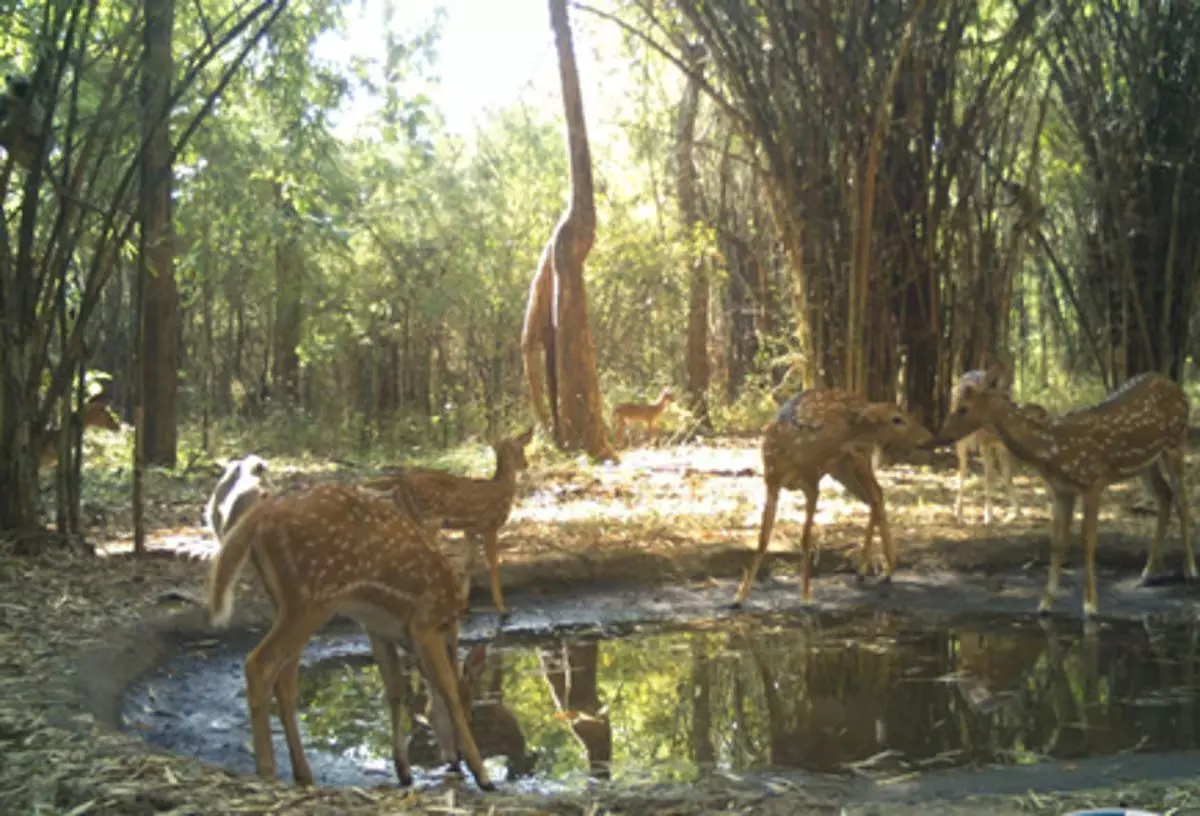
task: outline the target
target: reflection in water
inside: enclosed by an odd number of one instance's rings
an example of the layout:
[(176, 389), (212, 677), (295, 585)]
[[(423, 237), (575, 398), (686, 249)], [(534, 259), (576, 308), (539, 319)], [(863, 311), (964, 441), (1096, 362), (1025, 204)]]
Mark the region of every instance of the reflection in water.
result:
[[(705, 629), (640, 635), (610, 640), (553, 640), (489, 650), (489, 671), (476, 686), (475, 736), (492, 772), (502, 779), (529, 772), (571, 784), (608, 776), (620, 782), (689, 780), (707, 766), (741, 772), (775, 768), (797, 768), (822, 772), (882, 772), (991, 763), (1030, 763), (1047, 757), (1070, 758), (1126, 752), (1199, 748), (1196, 707), (1199, 630), (1196, 625), (1158, 630), (1122, 624), (1088, 636), (1033, 621), (979, 621), (921, 628), (911, 619), (875, 613), (868, 616), (810, 619), (805, 625), (740, 621)], [(303, 673), (305, 722), (310, 738), (323, 747), (386, 763), (390, 749), (377, 671), (367, 659), (322, 665)], [(431, 737), (418, 729), (411, 754), (415, 764), (436, 764)], [(414, 669), (412, 711), (422, 706)]]

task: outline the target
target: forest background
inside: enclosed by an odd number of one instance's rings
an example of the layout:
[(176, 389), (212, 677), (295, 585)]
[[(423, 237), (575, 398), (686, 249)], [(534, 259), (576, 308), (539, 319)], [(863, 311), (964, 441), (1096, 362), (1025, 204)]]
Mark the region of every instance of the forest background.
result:
[[(535, 0), (427, 4), (314, 0), (145, 0), (141, 3), (1, 1), (0, 65), (30, 77), (37, 104), (1, 122), (0, 230), (0, 484), (0, 529), (26, 528), (38, 517), (37, 439), (101, 385), (124, 421), (140, 426), (148, 465), (185, 470), (201, 458), (253, 451), (396, 462), (476, 437), (501, 435), (531, 420), (519, 341), (529, 286), (569, 190), (557, 64), (546, 5)], [(677, 431), (756, 432), (786, 394), (823, 383), (900, 401), (931, 427), (944, 418), (954, 377), (996, 353), (1012, 359), (1018, 396), (1059, 410), (1095, 399), (1141, 370), (1188, 378), (1199, 254), (1200, 7), (1187, 3), (907, 0), (891, 2), (599, 0), (570, 6), (596, 181), (597, 234), (584, 271), (600, 389), (608, 407), (673, 386), (682, 396), (666, 423)], [(79, 529), (79, 464), (64, 433), (56, 482), (59, 530)], [(128, 463), (132, 435), (100, 455)]]

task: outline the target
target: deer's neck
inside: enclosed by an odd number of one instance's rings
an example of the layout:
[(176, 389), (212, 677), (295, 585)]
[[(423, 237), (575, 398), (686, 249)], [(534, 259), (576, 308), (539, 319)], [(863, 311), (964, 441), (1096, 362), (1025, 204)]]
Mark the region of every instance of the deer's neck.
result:
[(492, 481), (507, 488), (515, 488), (517, 477), (517, 469), (515, 463), (508, 457), (498, 457), (496, 468)]
[(1033, 416), (1023, 413), (1009, 398), (993, 402), (992, 424), (1005, 446), (1019, 459), (1041, 469), (1048, 464), (1055, 448), (1053, 436), (1049, 428), (1049, 419), (1044, 416)]

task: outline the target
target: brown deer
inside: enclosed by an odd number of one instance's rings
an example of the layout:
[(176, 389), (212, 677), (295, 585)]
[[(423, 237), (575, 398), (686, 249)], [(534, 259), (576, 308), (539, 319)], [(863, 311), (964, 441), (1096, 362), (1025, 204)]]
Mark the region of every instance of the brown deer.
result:
[[(111, 409), (108, 395), (101, 393), (90, 397), (81, 408), (72, 414), (72, 424), (80, 423), (84, 429), (91, 427), (112, 431), (120, 431), (120, 422)], [(62, 429), (56, 426), (44, 429), (35, 438), (35, 448), (39, 455), (39, 468), (49, 467), (58, 464), (58, 441)]]
[(876, 444), (911, 449), (930, 442), (933, 435), (894, 403), (873, 402), (837, 389), (819, 390), (806, 390), (784, 403), (773, 420), (765, 426), (762, 447), (766, 493), (757, 552), (736, 596), (735, 608), (745, 602), (771, 540), (780, 489), (802, 490), (806, 498), (806, 514), (802, 537), (803, 578), (802, 589), (804, 603), (811, 601), (811, 537), (821, 477), (828, 473), (871, 508), (866, 533), (860, 553), (859, 577), (863, 579), (873, 563), (871, 548), (874, 531), (878, 526), (885, 562), (884, 580), (890, 579), (895, 563), (882, 490), (871, 467), (871, 455)]
[(210, 515), (222, 542), (210, 573), (208, 607), (213, 626), (227, 626), (232, 613), (234, 585), (247, 560), (252, 560), (276, 612), (272, 628), (246, 659), (246, 683), (257, 771), (262, 778), (275, 779), (276, 768), (269, 723), (271, 698), (275, 697), (297, 784), (313, 784), (313, 775), (303, 752), (297, 721), (299, 656), (314, 632), (337, 612), (358, 620), (366, 631), (386, 689), (393, 734), (393, 760), (401, 786), (412, 784), (403, 717), (404, 683), (396, 644), (417, 656), (421, 673), (438, 692), (435, 696), (442, 714), (433, 719), (439, 743), (449, 761), (461, 754), (482, 790), (494, 790), (470, 730), (468, 718), (470, 687), (457, 668), (458, 616), (463, 603), (452, 566), (429, 542), (424, 528), (389, 502), (353, 487), (324, 484), (276, 497), (265, 496), (255, 462), (231, 465), (245, 481), (210, 499)]
[(625, 428), (627, 423), (639, 422), (646, 424), (648, 436), (653, 434), (656, 422), (666, 408), (676, 398), (671, 388), (663, 388), (656, 401), (650, 404), (630, 402), (621, 403), (615, 406), (613, 410), (614, 436), (618, 444), (624, 444)]
[[(955, 442), (958, 463), (956, 500), (954, 513), (957, 521), (962, 521), (965, 487), (969, 471), (969, 456), (972, 451), (978, 451), (983, 467), (984, 512), (983, 519), (985, 525), (992, 523), (991, 502), (993, 474), (999, 471), (1011, 509), (1011, 518), (1020, 516), (1021, 507), (1015, 492), (1012, 477), (1012, 456), (998, 435), (990, 427), (985, 427)], [(952, 396), (951, 412), (956, 411), (961, 401), (963, 388), (969, 386), (978, 387), (987, 372), (980, 370), (973, 370), (965, 373), (959, 379)], [(1049, 412), (1043, 407), (1033, 403), (1022, 403), (1019, 410), (1045, 416)], [(1011, 383), (1006, 381), (1000, 386), (1011, 395)]]
[(416, 517), (430, 530), (443, 529), (464, 531), (467, 541), (467, 560), (462, 578), (464, 599), (469, 596), (470, 583), (478, 546), (475, 539), (481, 539), (489, 567), (492, 598), (498, 613), (506, 614), (498, 568), (498, 531), (507, 522), (514, 501), (518, 471), (529, 467), (524, 450), (531, 440), (534, 428), (530, 428), (521, 434), (494, 444), (496, 468), (491, 479), (470, 478), (433, 469), (419, 468), (403, 469), (387, 476), (364, 482), (362, 486), (368, 490), (392, 493), (398, 506)]
[(1058, 416), (1022, 410), (1013, 404), (1003, 387), (1008, 374), (1002, 365), (992, 365), (978, 384), (966, 384), (956, 410), (948, 416), (932, 446), (952, 443), (989, 424), (1012, 453), (1035, 468), (1054, 494), (1051, 560), (1047, 584), (1038, 611), (1049, 613), (1059, 584), (1061, 564), (1078, 497), (1083, 499), (1082, 533), (1086, 566), (1086, 582), (1083, 611), (1086, 618), (1097, 614), (1094, 560), (1100, 501), (1106, 486), (1139, 475), (1159, 504), (1157, 526), (1143, 573), (1144, 583), (1154, 577), (1161, 568), (1161, 543), (1169, 523), (1172, 501), (1178, 508), (1187, 579), (1197, 575), (1190, 539), (1189, 515), (1183, 477), (1183, 464), (1188, 427), (1189, 402), (1181, 387), (1157, 372), (1138, 375), (1098, 404)]

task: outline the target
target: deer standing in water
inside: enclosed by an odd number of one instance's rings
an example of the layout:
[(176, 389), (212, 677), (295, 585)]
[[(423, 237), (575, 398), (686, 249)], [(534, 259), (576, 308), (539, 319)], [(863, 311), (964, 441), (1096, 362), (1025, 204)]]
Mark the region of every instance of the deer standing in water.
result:
[(803, 391), (786, 402), (765, 429), (762, 450), (766, 495), (757, 550), (734, 601), (735, 608), (745, 602), (769, 545), (781, 489), (802, 490), (806, 500), (806, 514), (802, 537), (803, 567), (802, 591), (804, 603), (811, 601), (811, 538), (821, 477), (829, 474), (871, 509), (865, 536), (860, 552), (859, 576), (864, 578), (872, 564), (872, 542), (875, 529), (879, 530), (885, 562), (884, 580), (890, 579), (895, 562), (883, 493), (870, 463), (873, 450), (877, 444), (912, 449), (927, 443), (934, 437), (897, 405), (885, 402), (873, 402), (837, 389)]
[[(253, 457), (231, 465), (209, 504), (207, 513), (222, 544), (210, 573), (208, 607), (213, 626), (227, 626), (232, 613), (234, 586), (247, 560), (252, 560), (276, 612), (273, 627), (246, 659), (246, 683), (257, 771), (262, 778), (275, 779), (276, 768), (269, 723), (271, 698), (275, 697), (297, 784), (312, 784), (313, 776), (303, 752), (297, 720), (299, 657), (314, 632), (337, 612), (355, 619), (366, 631), (387, 692), (392, 727), (394, 764), (401, 785), (412, 784), (403, 716), (404, 679), (396, 645), (417, 656), (422, 674), (436, 691), (434, 725), (444, 758), (453, 761), (461, 754), (482, 790), (493, 789), (468, 723), (470, 687), (457, 667), (458, 616), (463, 606), (452, 565), (429, 543), (425, 529), (389, 502), (361, 489), (339, 485), (319, 485), (277, 497), (267, 496), (260, 483), (266, 464)], [(480, 649), (466, 660), (472, 663)]]
[(645, 424), (648, 435), (653, 435), (656, 422), (666, 408), (675, 398), (673, 391), (669, 388), (663, 388), (656, 401), (650, 404), (630, 402), (621, 403), (615, 406), (613, 410), (614, 436), (618, 444), (624, 444), (626, 424), (637, 422)]
[(489, 479), (470, 478), (435, 469), (407, 468), (386, 476), (364, 482), (362, 486), (369, 490), (390, 493), (399, 507), (414, 516), (431, 531), (442, 529), (464, 531), (467, 547), (467, 559), (463, 575), (463, 598), (467, 599), (478, 545), (477, 540), (481, 539), (489, 567), (492, 599), (500, 615), (506, 614), (498, 568), (498, 533), (510, 515), (515, 496), (518, 473), (529, 466), (524, 449), (530, 443), (534, 429), (531, 427), (521, 434), (494, 444), (496, 467), (494, 475)]
[[(120, 422), (110, 408), (110, 398), (102, 393), (90, 397), (81, 408), (72, 414), (72, 424), (80, 424), (83, 429), (91, 427), (112, 431), (120, 431)], [(55, 465), (58, 461), (58, 441), (62, 430), (58, 427), (48, 427), (35, 437), (35, 448), (39, 456), (39, 469)]]
[(1139, 375), (1095, 405), (1057, 416), (1015, 407), (1006, 391), (1007, 370), (997, 364), (989, 368), (980, 382), (964, 385), (959, 403), (930, 446), (953, 443), (982, 427), (991, 426), (1013, 455), (1035, 467), (1053, 493), (1052, 550), (1047, 584), (1038, 611), (1049, 613), (1059, 585), (1061, 566), (1078, 499), (1082, 497), (1083, 510), (1082, 533), (1087, 573), (1083, 609), (1086, 618), (1098, 613), (1094, 561), (1100, 501), (1108, 485), (1139, 475), (1158, 504), (1157, 525), (1142, 575), (1145, 583), (1161, 570), (1161, 544), (1169, 522), (1173, 502), (1180, 515), (1185, 577), (1196, 578), (1196, 566), (1190, 538), (1190, 521), (1183, 476), (1183, 465), (1188, 429), (1189, 403), (1179, 384), (1156, 372)]

